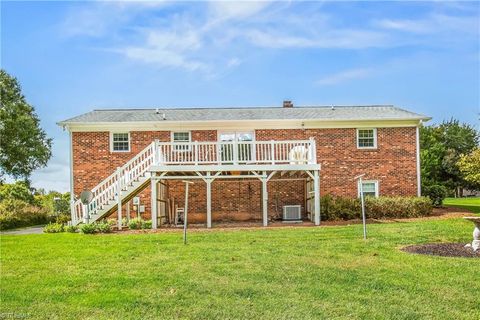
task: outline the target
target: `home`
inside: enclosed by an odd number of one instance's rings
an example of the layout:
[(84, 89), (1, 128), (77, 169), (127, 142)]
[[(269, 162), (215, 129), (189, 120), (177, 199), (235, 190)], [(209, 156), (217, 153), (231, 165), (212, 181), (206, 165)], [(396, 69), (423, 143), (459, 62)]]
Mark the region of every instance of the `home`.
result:
[[(319, 226), (321, 220), (320, 195), (359, 196), (359, 187), (353, 177), (364, 173), (363, 192), (371, 196), (420, 196), (419, 127), (428, 117), (388, 105), (356, 106), (294, 106), (291, 101), (284, 101), (283, 107), (118, 109), (96, 110), (58, 123), (70, 133), (71, 206), (72, 223), (91, 222), (114, 215), (119, 221), (139, 216), (152, 219), (153, 228), (179, 223), (185, 208), (185, 181), (191, 181), (188, 197), (188, 222), (205, 223), (208, 228), (215, 222), (254, 220), (266, 226), (272, 220), (308, 220)], [(91, 191), (88, 204), (84, 204), (79, 198), (82, 191)]]

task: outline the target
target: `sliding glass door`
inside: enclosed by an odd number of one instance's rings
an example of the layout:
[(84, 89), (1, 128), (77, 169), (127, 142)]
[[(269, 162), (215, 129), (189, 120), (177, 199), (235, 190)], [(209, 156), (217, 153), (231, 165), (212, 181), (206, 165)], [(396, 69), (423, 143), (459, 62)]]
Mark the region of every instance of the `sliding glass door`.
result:
[(253, 145), (254, 137), (254, 132), (220, 132), (219, 135), (219, 141), (222, 142), (220, 150), (222, 162), (233, 163), (243, 163), (250, 162), (254, 161), (255, 156), (254, 155), (255, 150)]

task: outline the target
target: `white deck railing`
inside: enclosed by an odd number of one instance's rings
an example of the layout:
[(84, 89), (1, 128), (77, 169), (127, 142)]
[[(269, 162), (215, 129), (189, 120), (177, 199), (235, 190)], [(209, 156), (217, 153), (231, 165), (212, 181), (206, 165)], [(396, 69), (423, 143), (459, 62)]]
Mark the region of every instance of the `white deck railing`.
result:
[(182, 165), (215, 164), (221, 165), (256, 164), (316, 164), (316, 148), (314, 139), (307, 140), (275, 141), (236, 141), (220, 142), (216, 141), (212, 142), (157, 142), (158, 154), (158, 160), (160, 165)]
[(76, 224), (87, 217), (97, 213), (118, 198), (122, 190), (126, 190), (136, 181), (147, 174), (151, 165), (219, 165), (278, 164), (316, 164), (316, 147), (315, 142), (312, 138), (308, 140), (274, 141), (260, 141), (196, 142), (159, 142), (158, 140), (153, 142), (91, 190), (93, 197), (91, 202), (84, 206), (80, 200), (76, 200), (72, 205), (72, 222)]

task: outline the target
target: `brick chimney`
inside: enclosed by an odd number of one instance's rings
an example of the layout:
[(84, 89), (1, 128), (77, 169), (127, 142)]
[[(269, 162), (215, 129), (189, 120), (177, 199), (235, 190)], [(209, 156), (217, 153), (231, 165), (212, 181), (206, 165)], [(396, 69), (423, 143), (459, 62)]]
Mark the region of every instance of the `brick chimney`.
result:
[(286, 100), (284, 101), (283, 102), (283, 108), (293, 108), (293, 104), (292, 101)]

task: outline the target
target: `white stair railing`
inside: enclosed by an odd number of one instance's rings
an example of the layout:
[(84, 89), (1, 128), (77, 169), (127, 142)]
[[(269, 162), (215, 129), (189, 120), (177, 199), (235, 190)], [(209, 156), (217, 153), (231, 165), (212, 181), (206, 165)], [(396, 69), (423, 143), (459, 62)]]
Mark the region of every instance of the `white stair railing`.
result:
[(89, 216), (97, 214), (98, 210), (105, 208), (110, 202), (115, 201), (122, 191), (126, 190), (141, 177), (147, 173), (150, 166), (156, 163), (156, 147), (157, 141), (154, 141), (130, 160), (101, 182), (95, 187), (91, 191), (93, 195), (92, 201), (86, 206), (82, 204), (80, 199), (74, 202), (72, 216), (72, 223), (77, 224)]

